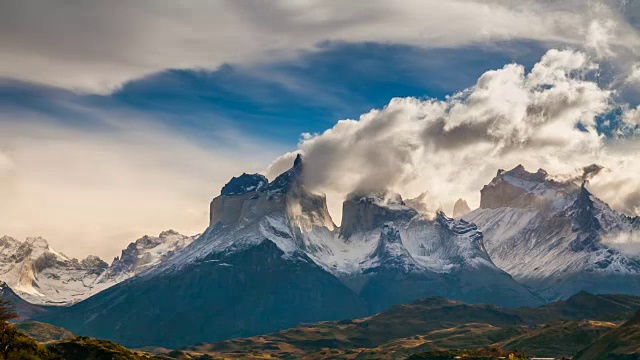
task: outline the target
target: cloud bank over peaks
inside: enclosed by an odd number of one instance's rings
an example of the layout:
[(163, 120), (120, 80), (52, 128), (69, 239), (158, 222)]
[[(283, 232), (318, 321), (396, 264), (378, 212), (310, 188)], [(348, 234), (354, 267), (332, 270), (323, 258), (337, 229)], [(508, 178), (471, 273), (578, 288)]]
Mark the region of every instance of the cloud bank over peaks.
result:
[[(502, 69), (486, 71), (474, 86), (444, 99), (393, 98), (383, 109), (374, 109), (355, 120), (342, 120), (324, 133), (303, 137), (296, 151), (303, 153), (307, 163), (305, 179), (308, 187), (338, 198), (330, 208), (339, 212), (339, 203), (345, 195), (355, 190), (370, 189), (389, 189), (402, 193), (406, 199), (426, 192), (448, 212), (458, 197), (466, 198), (472, 208), (479, 204), (479, 190), (494, 176), (497, 169), (513, 167), (521, 163), (528, 169), (545, 168), (549, 173), (571, 178), (584, 176), (588, 166), (594, 164), (606, 168), (591, 180), (590, 188), (616, 209), (637, 215), (640, 203), (640, 179), (632, 179), (640, 170), (640, 160), (637, 156), (638, 142), (637, 138), (611, 139), (598, 132), (598, 121), (616, 107), (613, 90), (599, 86), (595, 80), (599, 66), (582, 51), (551, 49), (528, 72), (520, 64), (507, 64)], [(289, 153), (276, 160), (269, 168), (270, 177), (292, 162), (293, 153)]]

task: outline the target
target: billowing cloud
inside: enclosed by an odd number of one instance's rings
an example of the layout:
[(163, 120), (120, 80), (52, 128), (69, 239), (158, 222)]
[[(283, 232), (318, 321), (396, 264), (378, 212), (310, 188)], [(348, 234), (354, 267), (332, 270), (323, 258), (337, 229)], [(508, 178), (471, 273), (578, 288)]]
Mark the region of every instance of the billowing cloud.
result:
[(301, 50), (313, 50), (318, 43), (329, 41), (394, 43), (426, 47), (455, 47), (484, 42), (519, 39), (554, 43), (581, 44), (603, 56), (609, 56), (625, 49), (635, 52), (640, 43), (637, 31), (630, 25), (625, 12), (627, 6), (616, 1), (592, 1), (574, 0), (558, 2), (543, 1), (465, 0), (410, 0), (353, 2), (332, 0), (280, 1), (183, 1), (177, 2), (155, 1), (132, 2), (124, 0), (101, 2), (78, 2), (24, 0), (1, 2), (0, 7), (0, 42), (3, 50), (0, 56), (0, 77), (10, 78), (90, 92), (109, 92), (129, 80), (168, 68), (214, 68), (225, 63), (242, 63), (271, 60), (275, 57), (290, 56)]
[[(638, 140), (633, 138), (615, 140), (606, 138), (597, 131), (598, 118), (614, 109), (613, 91), (602, 87), (592, 80), (600, 67), (584, 53), (572, 50), (549, 50), (528, 73), (522, 65), (508, 64), (501, 69), (488, 71), (479, 78), (476, 85), (451, 96), (445, 100), (408, 98), (394, 98), (386, 107), (363, 114), (358, 120), (342, 120), (324, 133), (306, 137), (300, 142), (298, 151), (303, 153), (307, 162), (306, 179), (310, 187), (339, 197), (357, 188), (391, 189), (411, 197), (426, 191), (447, 211), (458, 197), (466, 198), (472, 207), (479, 205), (479, 191), (495, 174), (496, 170), (521, 164), (534, 171), (542, 167), (552, 174), (583, 178), (587, 172), (593, 175), (597, 169), (590, 164), (597, 164), (607, 169), (591, 180), (590, 188), (615, 208), (630, 214), (638, 214), (640, 183), (636, 174), (640, 173), (640, 160), (637, 155)], [(287, 154), (271, 165), (272, 174), (289, 162), (292, 154)], [(332, 210), (339, 212), (339, 199), (333, 203)]]
[(51, 119), (29, 114), (9, 114), (5, 112), (0, 118), (0, 216), (0, 236), (5, 234), (23, 239), (28, 236), (43, 236), (58, 250), (70, 256), (83, 257), (89, 254), (97, 254), (109, 260), (130, 242), (145, 234), (156, 234), (169, 228), (188, 234), (195, 234), (204, 230), (208, 223), (208, 202), (232, 176), (244, 171), (261, 170), (280, 150), (271, 144), (257, 143), (248, 138), (238, 137), (228, 140), (238, 146), (225, 148), (202, 145), (169, 129), (161, 127), (129, 113), (107, 112), (93, 115), (101, 118), (99, 128), (84, 126), (65, 126)]

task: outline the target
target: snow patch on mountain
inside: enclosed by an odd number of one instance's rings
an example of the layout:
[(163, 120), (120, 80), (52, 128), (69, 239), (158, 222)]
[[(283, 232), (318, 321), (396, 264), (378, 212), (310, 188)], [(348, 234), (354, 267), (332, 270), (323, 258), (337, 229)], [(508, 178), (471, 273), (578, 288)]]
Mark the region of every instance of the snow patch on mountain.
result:
[(375, 249), (361, 264), (364, 273), (382, 267), (393, 268), (397, 268), (407, 272), (413, 271), (419, 267), (407, 249), (403, 245), (400, 232), (392, 223), (385, 223), (382, 227), (379, 240)]
[(191, 236), (183, 235), (173, 230), (168, 230), (160, 233), (159, 236), (150, 236), (146, 235), (136, 241), (129, 244), (126, 249), (122, 250), (121, 255), (115, 258), (100, 281), (102, 283), (117, 283), (124, 280), (141, 273), (151, 268), (172, 257), (178, 252), (190, 244), (199, 235)]

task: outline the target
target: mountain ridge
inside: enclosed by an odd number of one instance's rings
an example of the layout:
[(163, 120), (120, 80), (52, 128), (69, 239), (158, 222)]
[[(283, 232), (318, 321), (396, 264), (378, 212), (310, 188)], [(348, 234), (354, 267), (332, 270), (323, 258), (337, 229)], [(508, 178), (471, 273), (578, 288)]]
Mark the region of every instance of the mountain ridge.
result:
[(132, 243), (109, 265), (97, 256), (89, 255), (81, 260), (69, 257), (53, 249), (43, 237), (28, 237), (23, 243), (9, 236), (0, 237), (0, 280), (4, 282), (22, 298), (36, 305), (61, 306), (68, 305), (80, 301), (113, 285), (129, 278), (161, 262), (191, 242), (195, 237), (184, 236), (172, 230), (162, 231), (158, 237), (146, 235)]

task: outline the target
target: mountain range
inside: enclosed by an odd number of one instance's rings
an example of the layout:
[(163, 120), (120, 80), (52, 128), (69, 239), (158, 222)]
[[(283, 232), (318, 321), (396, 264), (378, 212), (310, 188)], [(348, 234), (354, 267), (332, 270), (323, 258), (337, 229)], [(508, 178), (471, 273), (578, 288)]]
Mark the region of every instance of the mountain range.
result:
[(35, 305), (69, 305), (82, 300), (119, 282), (127, 279), (169, 258), (193, 241), (195, 237), (182, 235), (172, 230), (162, 232), (158, 237), (145, 236), (128, 245), (122, 252), (120, 257), (116, 257), (110, 265), (98, 257), (91, 255), (81, 260), (71, 258), (53, 249), (43, 237), (31, 237), (22, 242), (7, 236), (0, 238), (0, 280), (5, 283), (22, 298)]
[[(198, 237), (187, 237), (168, 231), (156, 238), (145, 237), (133, 243), (108, 266), (104, 263), (85, 269), (50, 248), (31, 252), (21, 262), (20, 269), (34, 269), (31, 282), (21, 283), (22, 276), (9, 278), (8, 284), (29, 284), (41, 294), (52, 281), (41, 268), (32, 266), (39, 258), (56, 256), (58, 269), (72, 269), (86, 278), (91, 289), (76, 297), (65, 296), (66, 304), (92, 296), (71, 306), (38, 315), (36, 319), (64, 327), (75, 333), (110, 339), (128, 346), (163, 346), (172, 348), (272, 332), (302, 323), (356, 318), (375, 314), (391, 306), (431, 296), (438, 296), (471, 304), (493, 304), (508, 308), (539, 305), (568, 297), (581, 291), (640, 295), (640, 260), (606, 245), (610, 237), (640, 232), (640, 220), (619, 214), (588, 192), (586, 184), (555, 181), (543, 170), (530, 174), (521, 165), (509, 171), (500, 170), (494, 179), (481, 190), (481, 208), (471, 211), (463, 199), (456, 202), (456, 218), (450, 218), (440, 211), (432, 217), (411, 206), (412, 202), (389, 190), (355, 191), (344, 199), (341, 226), (336, 226), (328, 212), (325, 195), (314, 193), (305, 186), (305, 164), (299, 155), (291, 168), (270, 181), (261, 174), (243, 174), (230, 180), (211, 202), (209, 227)], [(19, 295), (34, 295), (18, 287)]]

